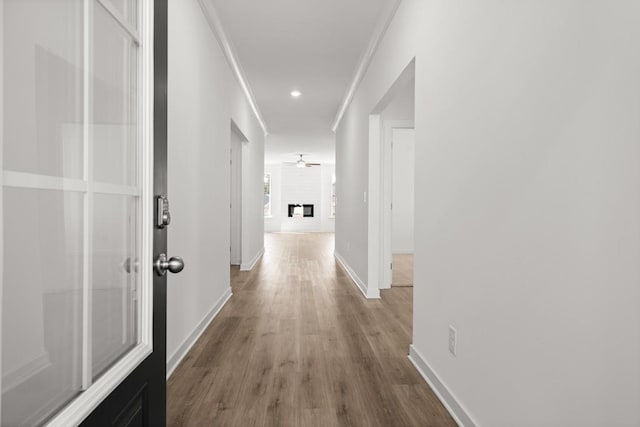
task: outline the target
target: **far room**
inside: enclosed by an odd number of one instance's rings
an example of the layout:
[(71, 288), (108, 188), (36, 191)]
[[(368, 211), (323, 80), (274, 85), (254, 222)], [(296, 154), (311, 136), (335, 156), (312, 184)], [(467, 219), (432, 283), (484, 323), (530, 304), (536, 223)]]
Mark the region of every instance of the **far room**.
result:
[[(264, 209), (265, 233), (333, 233), (336, 213), (335, 138), (331, 131), (319, 130), (268, 135), (265, 146), (264, 191), (263, 201)], [(294, 102), (302, 102), (295, 98)]]

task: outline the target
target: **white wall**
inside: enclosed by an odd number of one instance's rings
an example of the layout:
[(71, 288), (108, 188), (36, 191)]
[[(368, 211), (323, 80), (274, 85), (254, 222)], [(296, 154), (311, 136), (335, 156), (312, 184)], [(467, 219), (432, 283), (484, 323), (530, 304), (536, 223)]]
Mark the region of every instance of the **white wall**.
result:
[(393, 90), (392, 98), (380, 113), (382, 121), (387, 121), (391, 120), (396, 121), (413, 121), (415, 114), (415, 78), (407, 78), (407, 82), (403, 81), (403, 84)]
[(392, 154), (392, 213), (391, 240), (392, 252), (406, 254), (414, 252), (414, 211), (415, 187), (414, 183), (415, 155), (415, 133), (413, 129), (393, 129)]
[(167, 352), (170, 363), (174, 362), (178, 353), (185, 349), (181, 346), (229, 290), (230, 196), (230, 135), (232, 118), (248, 141), (243, 148), (243, 207), (242, 261), (253, 259), (263, 248), (262, 188), (264, 155), (264, 135), (227, 63), (197, 1), (185, 0), (177, 2), (169, 2), (169, 111), (168, 115), (169, 149), (169, 195), (172, 211), (172, 223), (169, 228), (169, 255), (181, 255), (185, 261), (184, 272), (169, 277), (168, 290)]
[[(640, 425), (640, 417), (640, 191), (640, 2), (571, 1), (465, 2), (404, 0), (337, 131), (336, 152), (339, 212), (336, 222), (336, 248), (361, 279), (367, 280), (367, 207), (362, 197), (367, 188), (368, 116), (408, 63), (415, 57), (416, 95), (415, 119), (417, 170), (416, 210), (421, 214), (416, 224), (413, 344), (457, 401), (480, 426), (563, 426)], [(448, 354), (448, 327), (452, 323), (458, 330), (458, 356)]]
[[(271, 173), (272, 190), (272, 218), (265, 218), (265, 231), (272, 232), (333, 232), (335, 219), (330, 217), (331, 190), (332, 180), (335, 169), (334, 165), (323, 165), (318, 167), (300, 168), (293, 166), (278, 164), (265, 164), (265, 173)], [(288, 218), (288, 207), (289, 203), (314, 204), (314, 218)]]

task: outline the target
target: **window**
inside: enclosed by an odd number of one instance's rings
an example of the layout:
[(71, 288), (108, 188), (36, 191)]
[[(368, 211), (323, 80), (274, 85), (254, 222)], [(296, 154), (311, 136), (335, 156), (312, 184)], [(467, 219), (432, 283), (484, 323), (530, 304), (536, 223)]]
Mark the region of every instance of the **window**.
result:
[[(5, 32), (0, 60), (5, 86), (19, 89), (1, 93), (5, 108), (0, 113), (4, 134), (1, 190), (4, 209), (2, 220), (4, 253), (0, 257), (4, 267), (1, 287), (2, 311), (0, 342), (2, 356), (0, 397), (1, 425), (79, 425), (83, 415), (100, 403), (153, 350), (152, 333), (152, 234), (153, 156), (153, 64), (152, 0), (110, 1), (34, 1), (0, 2), (0, 26)], [(20, 25), (6, 25), (20, 20)]]
[(330, 218), (335, 218), (336, 208), (336, 181), (335, 174), (332, 178), (331, 193), (331, 201)]
[(264, 217), (272, 217), (271, 200), (271, 174), (264, 174), (264, 194), (263, 198), (264, 210)]

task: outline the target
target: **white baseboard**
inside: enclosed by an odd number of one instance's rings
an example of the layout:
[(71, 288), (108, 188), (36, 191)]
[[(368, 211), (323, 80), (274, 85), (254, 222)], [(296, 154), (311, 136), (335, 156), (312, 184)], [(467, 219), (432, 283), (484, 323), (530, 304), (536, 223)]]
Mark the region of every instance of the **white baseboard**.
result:
[(167, 359), (166, 378), (168, 379), (185, 356), (200, 337), (209, 325), (232, 296), (232, 289), (229, 287), (200, 322), (172, 355)]
[(44, 352), (12, 370), (2, 376), (2, 393), (6, 393), (8, 391), (37, 375), (46, 369), (52, 366), (50, 361), (48, 352), (44, 351)]
[(458, 400), (450, 391), (446, 385), (439, 377), (431, 367), (423, 356), (412, 344), (410, 347), (409, 359), (442, 403), (458, 425), (462, 427), (476, 427), (478, 425), (464, 408)]
[(393, 255), (412, 255), (414, 254), (414, 250), (412, 249), (393, 249), (392, 252)]
[(386, 284), (380, 283), (379, 285), (379, 289), (383, 290), (387, 289), (391, 289), (391, 284)]
[(380, 299), (380, 294), (379, 289), (369, 289), (368, 287), (355, 272), (338, 252), (334, 250), (334, 255), (335, 257), (354, 283), (367, 299)]
[(264, 246), (254, 257), (249, 263), (242, 263), (240, 267), (241, 272), (242, 271), (248, 271), (252, 270), (261, 257), (264, 255), (265, 250)]

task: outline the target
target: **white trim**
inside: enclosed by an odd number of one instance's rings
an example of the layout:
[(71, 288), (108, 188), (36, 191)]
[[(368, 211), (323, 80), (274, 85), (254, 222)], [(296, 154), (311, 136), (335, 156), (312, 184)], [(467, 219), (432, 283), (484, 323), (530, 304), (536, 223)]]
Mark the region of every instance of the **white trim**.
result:
[[(140, 37), (137, 31), (124, 17), (118, 9), (114, 6), (110, 0), (97, 0), (98, 3), (109, 13), (125, 32), (127, 32), (130, 37), (132, 37), (136, 45), (140, 45)], [(126, 1), (125, 6), (126, 8)]]
[(3, 380), (2, 387), (2, 393), (5, 393), (18, 385), (37, 375), (47, 368), (51, 366), (48, 352), (44, 351), (41, 354), (33, 358), (20, 366), (17, 367), (10, 372), (2, 373)]
[[(381, 193), (380, 206), (381, 211), (380, 218), (381, 222), (380, 229), (380, 258), (377, 262), (379, 263), (380, 279), (380, 288), (389, 289), (392, 285), (392, 270), (390, 266), (393, 261), (392, 254), (409, 253), (403, 251), (396, 251), (392, 250), (392, 211), (391, 207), (392, 199), (392, 153), (393, 129), (414, 129), (414, 121), (404, 120), (384, 120), (381, 144), (382, 166), (379, 171), (374, 171), (381, 175), (380, 179), (381, 185), (380, 189)], [(413, 254), (413, 249), (409, 252)]]
[[(3, 290), (4, 286), (3, 282), (4, 274), (3, 268), (4, 256), (4, 237), (3, 230), (4, 226), (3, 213), (3, 208), (4, 174), (0, 172), (0, 301), (3, 301)], [(4, 31), (0, 31), (0, 100), (4, 100)], [(2, 356), (3, 352), (2, 345), (2, 333), (3, 329), (2, 320), (2, 304), (0, 304), (0, 390), (2, 390)], [(4, 151), (3, 142), (3, 138), (4, 132), (0, 130), (0, 171), (4, 171), (3, 156)], [(0, 102), (0, 129), (4, 130), (4, 102)], [(0, 0), (0, 25), (4, 26), (4, 2)], [(0, 423), (2, 419), (2, 400), (0, 397)]]
[(395, 249), (393, 250), (392, 251), (392, 255), (412, 255), (414, 254), (414, 250), (412, 249)]
[(125, 342), (121, 341), (119, 344), (111, 348), (105, 353), (101, 355), (99, 360), (95, 354), (91, 355), (93, 356), (92, 361), (93, 361), (92, 366), (93, 372), (98, 373), (108, 370), (112, 362), (116, 361), (121, 355), (126, 353), (131, 349), (131, 345)]
[(11, 171), (3, 171), (3, 186), (8, 187), (37, 189), (42, 190), (53, 190), (71, 192), (80, 192), (85, 193), (89, 191), (89, 182), (93, 183), (93, 192), (104, 194), (112, 194), (136, 196), (141, 195), (138, 187), (134, 186), (97, 182), (93, 182), (90, 180), (69, 178)]
[(84, 63), (83, 98), (83, 177), (87, 185), (87, 192), (83, 202), (83, 281), (82, 304), (82, 373), (81, 382), (83, 391), (91, 387), (93, 374), (92, 369), (92, 289), (91, 285), (93, 272), (91, 251), (93, 246), (92, 240), (93, 230), (93, 187), (92, 183), (93, 175), (93, 152), (92, 111), (91, 104), (93, 97), (92, 83), (93, 71), (93, 41), (92, 32), (94, 12), (94, 1), (85, 1), (83, 32), (83, 59)]
[(139, 136), (140, 140), (138, 154), (141, 160), (139, 164), (139, 189), (145, 197), (140, 198), (141, 229), (139, 231), (141, 245), (140, 250), (140, 264), (143, 268), (137, 293), (139, 313), (138, 321), (139, 343), (148, 344), (153, 348), (153, 300), (154, 278), (152, 270), (154, 242), (153, 238), (154, 226), (153, 222), (154, 214), (154, 145), (154, 103), (155, 99), (154, 70), (154, 2), (150, 0), (142, 0), (140, 5), (138, 15), (139, 27), (142, 33), (142, 44), (138, 47), (139, 51), (138, 59), (139, 63), (138, 85), (140, 98), (138, 111), (139, 123)]
[(188, 353), (193, 346), (216, 317), (232, 296), (232, 288), (228, 287), (212, 308), (196, 326), (192, 332), (188, 335), (182, 343), (170, 357), (168, 357), (166, 362), (167, 370), (166, 379), (168, 380), (180, 363)]
[(380, 294), (379, 289), (369, 289), (368, 287), (351, 267), (337, 251), (334, 251), (334, 255), (337, 260), (341, 266), (357, 287), (367, 299), (380, 299)]
[(251, 261), (252, 262), (246, 263), (241, 263), (240, 270), (243, 271), (249, 271), (253, 269), (259, 260), (264, 254), (265, 253), (265, 249), (263, 246), (258, 252)]
[(345, 113), (352, 100), (359, 85), (363, 79), (376, 51), (386, 32), (402, 0), (395, 0), (388, 5), (388, 10), (382, 14), (375, 28), (371, 38), (369, 44), (360, 61), (354, 75), (331, 127), (332, 132), (336, 131)]
[(139, 188), (135, 186), (123, 185), (107, 183), (99, 182), (93, 182), (93, 193), (106, 194), (124, 195), (133, 196), (139, 196), (140, 192)]
[(212, 2), (204, 0), (197, 0), (211, 29), (217, 39), (224, 54), (235, 76), (238, 81), (253, 112), (262, 129), (265, 136), (268, 135), (268, 130), (248, 81), (238, 60), (237, 55), (231, 41), (227, 36), (219, 17), (212, 4)]
[(11, 171), (3, 171), (3, 186), (8, 187), (27, 188), (47, 190), (54, 190), (78, 192), (87, 192), (87, 182), (82, 179), (75, 179), (51, 176), (27, 173)]
[(431, 367), (421, 353), (411, 343), (410, 348), (409, 359), (442, 403), (458, 425), (462, 427), (475, 427), (479, 425), (473, 419), (469, 413)]
[(368, 224), (367, 266), (368, 282), (369, 287), (382, 288), (381, 283), (381, 276), (380, 272), (381, 268), (382, 234), (381, 212), (382, 192), (382, 178), (381, 174), (382, 164), (382, 122), (380, 114), (373, 114), (369, 116), (369, 145), (368, 168), (368, 200), (367, 204)]
[(79, 425), (122, 381), (137, 368), (142, 361), (152, 353), (152, 349), (150, 345), (140, 344), (127, 354), (110, 369), (106, 372), (85, 391), (82, 393), (52, 419), (47, 425), (49, 427), (66, 427)]

